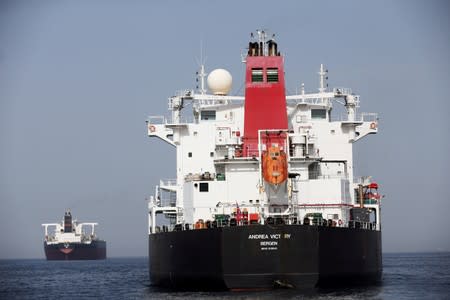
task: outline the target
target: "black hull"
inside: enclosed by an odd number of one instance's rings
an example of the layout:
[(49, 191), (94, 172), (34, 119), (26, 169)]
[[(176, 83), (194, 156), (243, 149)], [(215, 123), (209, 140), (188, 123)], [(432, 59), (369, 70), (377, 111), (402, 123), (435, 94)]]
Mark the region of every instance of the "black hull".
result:
[(269, 289), (275, 287), (310, 288), (319, 286), (338, 285), (373, 284), (380, 281), (382, 272), (381, 241), (381, 232), (373, 230), (297, 225), (282, 225), (278, 226), (262, 225), (227, 227), (182, 231), (163, 232), (149, 235), (149, 256), (150, 280), (153, 285), (175, 288), (200, 289)]
[(106, 242), (101, 240), (97, 240), (90, 243), (91, 244), (75, 243), (70, 243), (48, 244), (44, 241), (44, 248), (47, 261), (48, 260), (95, 260), (106, 259)]

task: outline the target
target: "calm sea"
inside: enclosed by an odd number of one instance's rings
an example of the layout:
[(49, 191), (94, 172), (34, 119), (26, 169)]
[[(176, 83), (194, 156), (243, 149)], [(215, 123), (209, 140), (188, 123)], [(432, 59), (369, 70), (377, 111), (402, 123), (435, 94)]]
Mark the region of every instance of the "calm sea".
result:
[(323, 290), (314, 290), (306, 293), (293, 290), (279, 290), (260, 292), (243, 293), (221, 292), (173, 292), (161, 290), (151, 286), (148, 277), (148, 263), (147, 258), (112, 258), (102, 261), (46, 261), (42, 259), (30, 260), (0, 260), (0, 299), (78, 299), (93, 298), (116, 299), (255, 299), (272, 299), (277, 298), (300, 299), (450, 299), (450, 253), (417, 253), (413, 254), (383, 254), (384, 266), (383, 282), (380, 286)]

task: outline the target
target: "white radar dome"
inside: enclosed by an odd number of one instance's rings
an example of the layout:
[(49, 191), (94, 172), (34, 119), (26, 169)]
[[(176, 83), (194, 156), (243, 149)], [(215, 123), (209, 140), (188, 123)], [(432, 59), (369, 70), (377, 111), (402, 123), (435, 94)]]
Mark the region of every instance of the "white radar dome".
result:
[(224, 69), (215, 69), (208, 75), (207, 82), (209, 89), (211, 90), (213, 94), (218, 95), (227, 95), (231, 89), (232, 83), (232, 77), (230, 73), (226, 70)]

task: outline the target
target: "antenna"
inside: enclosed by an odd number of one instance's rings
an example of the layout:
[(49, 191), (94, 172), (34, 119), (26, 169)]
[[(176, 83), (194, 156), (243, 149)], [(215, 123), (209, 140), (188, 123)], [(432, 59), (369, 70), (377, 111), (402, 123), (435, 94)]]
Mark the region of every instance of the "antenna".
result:
[(197, 83), (200, 79), (200, 88), (197, 84), (197, 89), (199, 90), (200, 94), (204, 94), (206, 93), (205, 82), (205, 78), (207, 74), (206, 72), (205, 74), (205, 67), (204, 67), (206, 60), (206, 56), (204, 59), (203, 56), (203, 42), (201, 39), (200, 44), (200, 61), (197, 60), (197, 64), (198, 64), (200, 68), (199, 71), (196, 72), (197, 77), (196, 79)]
[(323, 64), (320, 65), (320, 70), (318, 73), (320, 76), (320, 84), (319, 91), (320, 93), (324, 93), (326, 90), (328, 86), (327, 79), (328, 79), (327, 74), (328, 74), (328, 70), (326, 69), (325, 68)]

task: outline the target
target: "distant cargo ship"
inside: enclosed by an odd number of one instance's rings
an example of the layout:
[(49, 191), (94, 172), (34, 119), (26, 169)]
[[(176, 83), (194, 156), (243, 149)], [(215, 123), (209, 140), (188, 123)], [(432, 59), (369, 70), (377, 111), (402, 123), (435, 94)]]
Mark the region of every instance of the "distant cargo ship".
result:
[[(94, 231), (95, 227), (99, 223), (79, 223), (75, 220), (72, 220), (72, 216), (70, 211), (65, 211), (64, 220), (60, 223), (50, 223), (42, 224), (45, 229), (45, 235), (44, 248), (47, 261), (48, 260), (97, 260), (106, 258), (106, 242), (97, 238)], [(53, 227), (55, 231), (49, 232), (49, 227)], [(86, 227), (90, 227), (90, 231), (85, 231)]]

